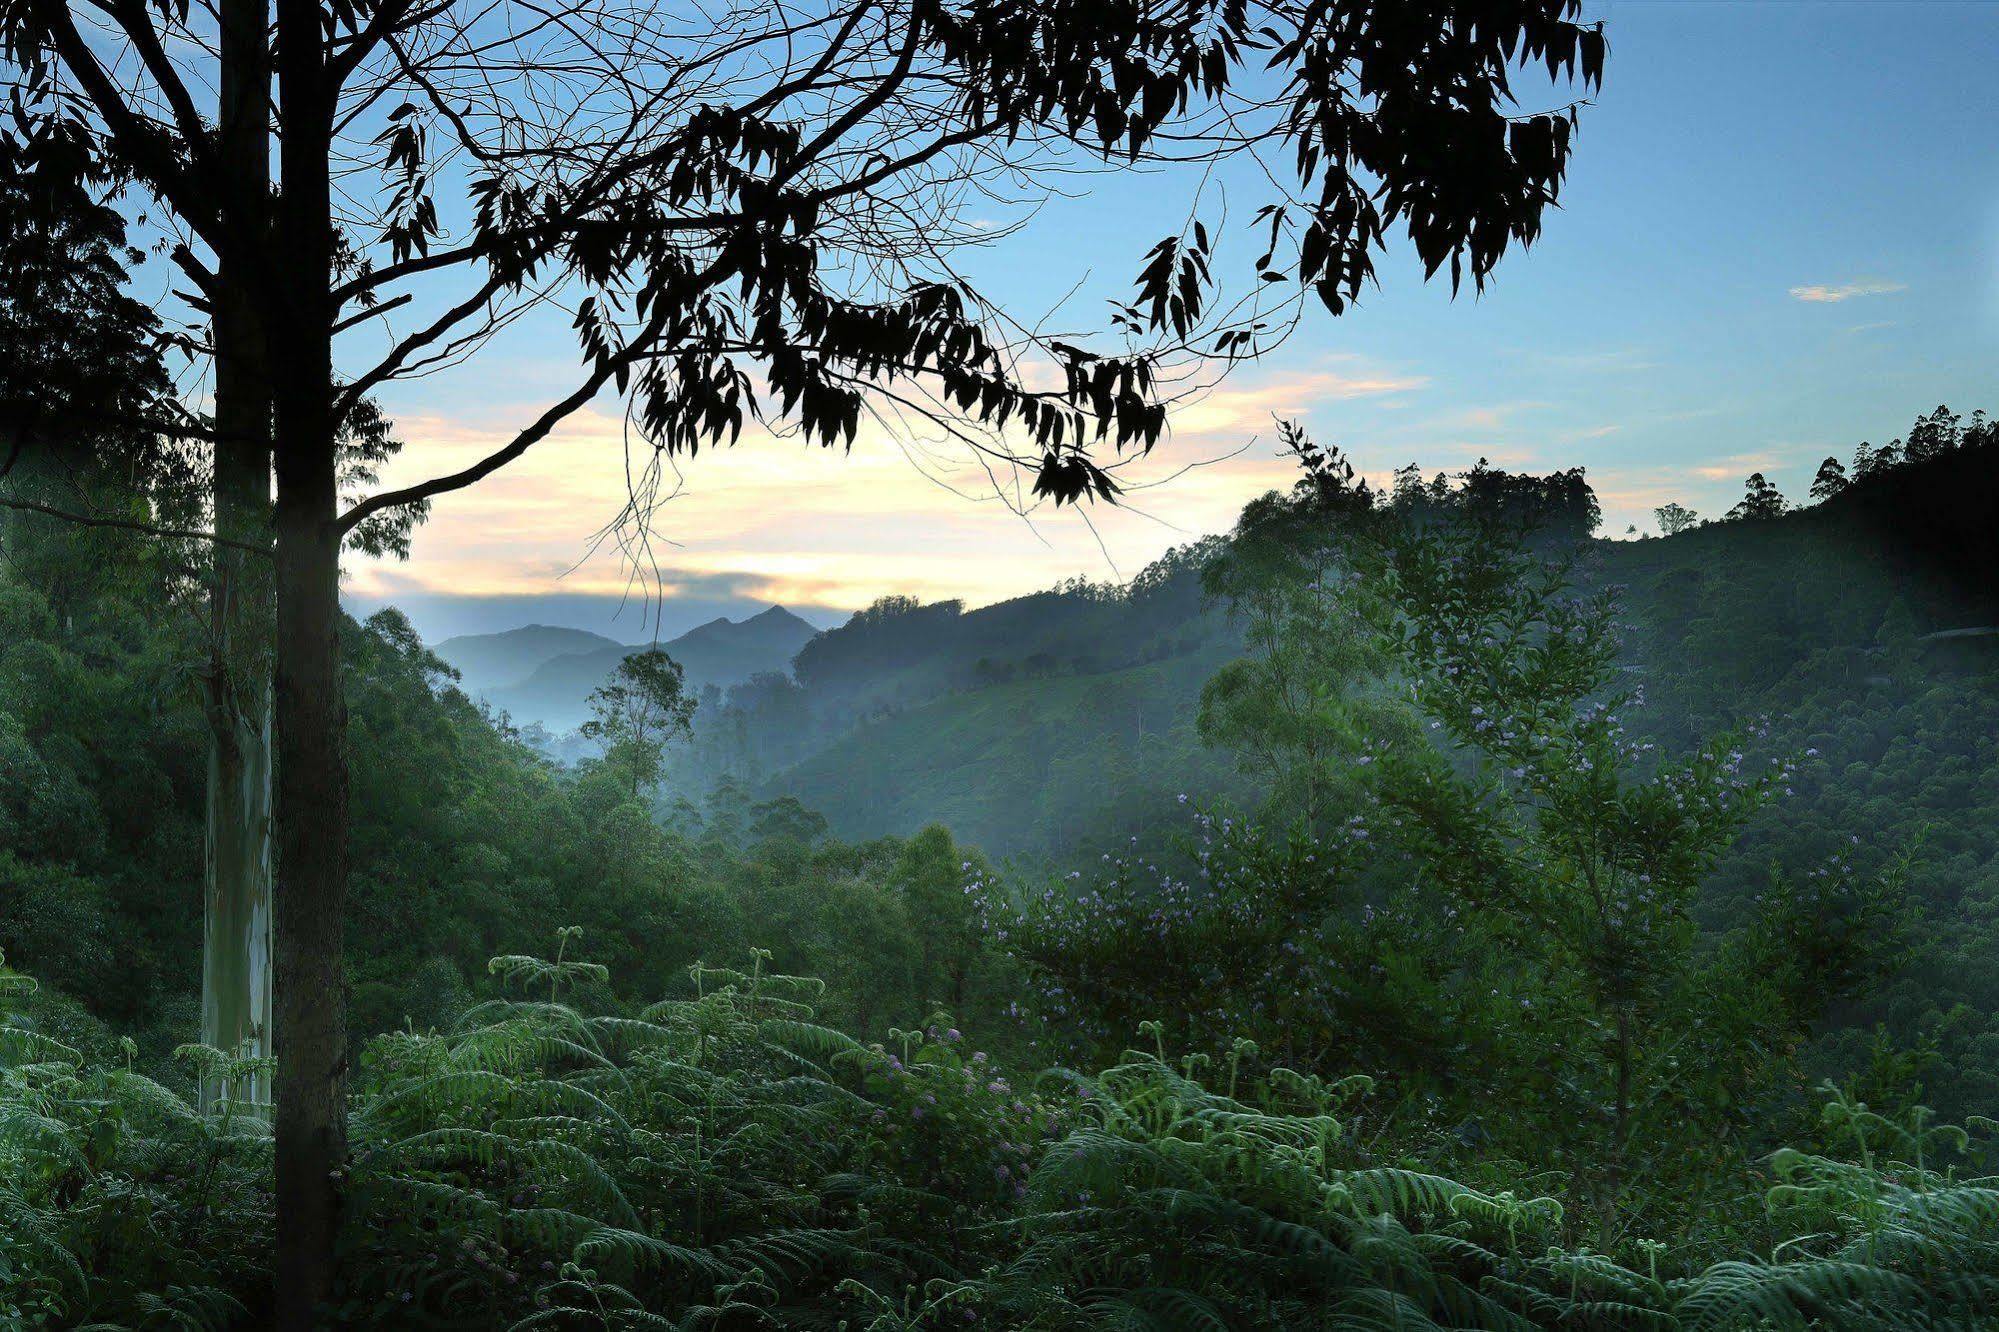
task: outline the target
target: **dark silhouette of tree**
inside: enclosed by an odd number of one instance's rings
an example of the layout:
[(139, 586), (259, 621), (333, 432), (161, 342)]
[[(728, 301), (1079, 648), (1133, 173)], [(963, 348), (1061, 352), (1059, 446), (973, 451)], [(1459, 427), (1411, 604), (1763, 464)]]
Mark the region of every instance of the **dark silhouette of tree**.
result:
[(1904, 460), (1911, 463), (1920, 462), (1952, 451), (1959, 447), (1962, 431), (1959, 417), (1940, 404), (1931, 414), (1917, 419), (1906, 439), (1903, 451)]
[(128, 267), (144, 257), (126, 244), (124, 220), (92, 195), (98, 168), (78, 137), (51, 127), (37, 136), (0, 135), (0, 211), (8, 221), (0, 231), (0, 475), (12, 474), (31, 442), (55, 447), (81, 430), (121, 426), (130, 421), (143, 424), (167, 390), (167, 380), (155, 346), (156, 322), (150, 309), (124, 292)]
[(1510, 473), (1492, 467), (1482, 458), (1464, 476), (1454, 499), (1460, 508), (1475, 512), (1482, 518), (1536, 534), (1536, 538), (1577, 542), (1593, 534), (1601, 523), (1600, 506), (1582, 468), (1573, 468), (1543, 476)]
[(1786, 509), (1786, 503), (1778, 488), (1758, 472), (1747, 478), (1745, 497), (1726, 515), (1730, 521), (1765, 519), (1782, 516)]
[(1810, 498), (1816, 502), (1823, 502), (1845, 489), (1850, 482), (1845, 468), (1835, 457), (1828, 457), (1820, 464), (1809, 491)]
[[(520, 457), (603, 392), (626, 393), (645, 449), (629, 517), (641, 534), (663, 458), (737, 438), (750, 420), (786, 422), (821, 445), (852, 445), (863, 417), (944, 419), (969, 445), (1034, 476), (1033, 493), (1060, 502), (1116, 495), (1111, 451), (1144, 450), (1161, 434), (1173, 368), (1191, 354), (1252, 358), (1286, 333), (1306, 295), (1338, 314), (1360, 293), (1391, 233), (1406, 234), (1427, 270), (1481, 286), (1510, 245), (1532, 242), (1566, 168), (1576, 108), (1514, 114), (1513, 71), (1536, 68), (1596, 83), (1606, 44), (1573, 0), (1458, 0), (1415, 12), (1393, 0), (1317, 6), (1057, 0), (1003, 6), (833, 0), (805, 9), (740, 7), (717, 15), (577, 0), (547, 5), (404, 0), (247, 0), (240, 6), (0, 0), (0, 48), (15, 69), (20, 119), (73, 128), (149, 198), (199, 318), (187, 345), (241, 375), (242, 439), (256, 440), (270, 401), (276, 746), (279, 1326), (302, 1329), (331, 1289), (348, 1059), (341, 991), (347, 788), (339, 682), (338, 557), (350, 533), (378, 516), (473, 484)], [(1133, 300), (1114, 311), (1117, 355), (1036, 337), (964, 285), (949, 260), (965, 198), (1033, 186), (1038, 173), (1265, 153), (1274, 195), (1254, 216), (1264, 246), (1249, 294), (1217, 301), (1209, 230), (1199, 219), (1146, 253)], [(557, 299), (571, 311), (583, 363), (571, 387), (475, 464), (342, 507), (340, 440), (358, 406), (385, 384), (466, 360), (529, 306)], [(275, 148), (276, 193), (240, 166), (252, 140)], [(1030, 353), (1059, 367), (1054, 387), (1030, 385), (1019, 371)], [(221, 89), (220, 126), (196, 102), (203, 87)]]
[(1903, 462), (1902, 441), (1897, 439), (1877, 448), (1864, 441), (1856, 449), (1852, 476), (1857, 481), (1892, 469)]
[(1659, 525), (1662, 536), (1672, 536), (1692, 528), (1698, 520), (1698, 513), (1675, 502), (1670, 502), (1655, 509), (1655, 518)]

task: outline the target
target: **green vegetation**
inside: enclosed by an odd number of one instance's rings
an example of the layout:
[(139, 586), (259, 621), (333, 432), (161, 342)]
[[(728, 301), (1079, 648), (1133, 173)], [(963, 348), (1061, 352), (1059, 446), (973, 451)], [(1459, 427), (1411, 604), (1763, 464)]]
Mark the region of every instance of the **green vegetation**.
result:
[[(942, 1020), (867, 1046), (814, 1020), (819, 984), (768, 970), (761, 953), (743, 970), (691, 967), (684, 996), (609, 1012), (568, 999), (608, 980), (567, 928), (554, 961), (503, 955), (489, 965), (511, 991), (468, 1012), (445, 1033), (393, 1032), (367, 1044), (356, 1086), (349, 1220), (332, 1314), (341, 1326), (571, 1328), (728, 1326), (999, 1327), (1391, 1327), (1964, 1327), (1995, 1313), (1989, 1274), (1999, 1193), (1938, 1168), (1969, 1140), (1915, 1118), (1895, 1122), (1843, 1098), (1826, 1103), (1818, 1149), (1777, 1154), (1757, 1256), (1690, 1269), (1670, 1247), (1637, 1239), (1635, 1267), (1573, 1242), (1560, 1204), (1530, 1194), (1474, 1190), (1385, 1155), (1344, 1119), (1367, 1082), (1243, 1068), (1256, 1049), (1239, 1040), (1223, 1064), (1130, 1050), (1111, 1068), (1017, 1082)], [(164, 1086), (122, 1065), (92, 1066), (60, 1043), (14, 1024), (0, 1029), (1, 1316), (16, 1325), (223, 1326), (262, 1319), (269, 1140), (259, 1120), (202, 1115)], [(0, 970), (0, 1004), (30, 991), (24, 977)]]
[[(1490, 473), (1375, 497), (1300, 436), (1303, 483), (1250, 507), (1231, 540), (1181, 555), (1130, 594), (1058, 593), (1050, 623), (1159, 613), (1157, 644), (1197, 622), (1218, 636), (1150, 663), (986, 681), (859, 729), (883, 754), (925, 763), (1010, 722), (1034, 734), (1034, 701), (1081, 710), (1119, 679), (1142, 701), (1180, 691), (1156, 744), (1210, 745), (1214, 785), (1133, 781), (1122, 843), (1061, 876), (994, 867), (939, 827), (849, 845), (807, 804), (723, 779), (696, 802), (653, 775), (694, 748), (676, 672), (640, 657), (600, 698), (607, 752), (563, 768), (479, 708), (393, 611), (343, 629), (355, 783), (349, 1003), (360, 1049), (336, 1313), (343, 1325), (527, 1326), (1186, 1327), (1835, 1327), (1977, 1326), (1994, 1311), (1995, 1194), (1977, 1179), (1988, 1149), (1920, 1106), (1970, 1121), (1991, 1078), (1983, 829), (1967, 816), (1991, 799), (1990, 663), (1979, 635), (1927, 637), (1927, 625), (1977, 608), (1920, 549), (1867, 557), (1892, 472), (1805, 513), (1606, 549), (1547, 535), (1567, 492)], [(174, 904), (200, 881), (201, 718), (177, 671), (196, 629), (137, 609), (173, 595), (177, 573), (138, 535), (8, 520), (5, 854), (0, 869), (5, 1018), (0, 1027), (0, 1314), (20, 1325), (257, 1326), (268, 1317), (271, 1140), (263, 1117), (230, 1101), (195, 1110), (197, 1087), (257, 1070), (192, 1045), (197, 924)], [(864, 646), (922, 609), (899, 606), (831, 636), (801, 695), (879, 673)], [(1990, 464), (1977, 441), (1930, 461), (1964, 494)], [(548, 933), (566, 920), (545, 961), (505, 951)], [(1225, 631), (1242, 645), (1200, 679)]]
[[(1112, 496), (1089, 439), (1142, 448), (1164, 429), (1154, 373), (1168, 350), (1250, 357), (1269, 323), (1209, 328), (1206, 224), (1154, 245), (1116, 326), (1162, 346), (1111, 359), (1060, 345), (1061, 389), (1031, 391), (963, 288), (904, 268), (913, 205), (877, 188), (960, 146), (1000, 155), (1049, 135), (1128, 163), (1224, 84), (1247, 50), (1274, 51), (1307, 219), (1271, 203), (1258, 276), (1342, 310), (1397, 227), (1426, 264), (1480, 282), (1556, 198), (1574, 113), (1501, 115), (1517, 61), (1596, 82), (1604, 37), (1554, 0), (1468, 25), (1373, 5), (1251, 32), (1243, 9), (901, 12), (802, 54), (786, 17), (737, 49), (869, 89), (824, 135), (761, 116), (797, 91), (679, 107), (665, 77), (603, 163), (567, 132), (481, 152), (471, 242), (442, 241), (426, 133), (479, 134), (449, 100), (479, 94), (507, 40), (455, 52), (435, 12), (220, 3), (215, 50), (182, 33), (175, 52), (217, 66), (214, 135), (144, 5), (105, 11), (173, 115), (140, 119), (57, 5), (0, 8), (3, 55), (23, 80), (0, 160), (0, 534), (0, 1328), (1075, 1328), (1992, 1328), (1999, 1325), (1999, 1203), (1981, 1111), (1999, 1091), (1998, 433), (1939, 407), (1892, 444), (1821, 464), (1803, 511), (1757, 473), (1723, 523), (1661, 505), (1658, 539), (1607, 545), (1584, 474), (1399, 473), (1383, 495), (1294, 428), (1282, 430), (1304, 476), (1120, 587), (1077, 584), (980, 610), (890, 597), (824, 637), (780, 609), (643, 650), (544, 629), (457, 650), (576, 714), (575, 763), (474, 696), (396, 609), (356, 623), (337, 606), (342, 549), (399, 555), (430, 497), (474, 483), (616, 381), (663, 453), (735, 436), (767, 390), (810, 439), (853, 442), (868, 384), (930, 391), (1021, 439), (1043, 497)], [(365, 497), (400, 444), (367, 392), (480, 345), (540, 268), (575, 295), (583, 387), (485, 465)], [(131, 263), (111, 184), (137, 184), (209, 253), (173, 252), (209, 330), (183, 337), (123, 293)], [(417, 298), (396, 281), (480, 265), (479, 293), (353, 380), (335, 377), (333, 334)], [(518, 51), (555, 123), (632, 77), (580, 39), (573, 67)], [(214, 360), (214, 415), (180, 403), (159, 358), (169, 340)], [(915, 116), (937, 140), (843, 185), (835, 167)], [(369, 149), (343, 140), (398, 81), (413, 91)], [(376, 233), (361, 172), (335, 172), (351, 151), (387, 153)], [(924, 84), (979, 92), (908, 101), (918, 51)]]

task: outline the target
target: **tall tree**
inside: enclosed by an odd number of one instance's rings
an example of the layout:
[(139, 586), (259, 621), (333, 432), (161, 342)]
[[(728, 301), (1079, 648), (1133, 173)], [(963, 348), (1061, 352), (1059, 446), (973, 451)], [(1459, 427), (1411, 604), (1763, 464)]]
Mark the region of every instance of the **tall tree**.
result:
[(1916, 420), (1907, 437), (1904, 447), (1904, 458), (1910, 462), (1917, 462), (1940, 456), (1957, 448), (1962, 438), (1961, 419), (1944, 405), (1939, 405), (1933, 412)]
[(1821, 503), (1844, 490), (1850, 482), (1845, 468), (1835, 457), (1827, 457), (1820, 465), (1814, 477), (1809, 493), (1811, 500)]
[[(1271, 781), (1273, 811), (1315, 827), (1342, 783), (1349, 720), (1339, 704), (1344, 696), (1386, 676), (1384, 657), (1341, 589), (1353, 574), (1345, 549), (1350, 522), (1373, 512), (1375, 498), (1364, 481), (1352, 486), (1352, 465), (1316, 445), (1294, 422), (1280, 424), (1281, 438), (1294, 455), (1309, 463), (1307, 480), (1285, 495), (1273, 492), (1247, 504), (1231, 539), (1202, 570), (1203, 593), (1226, 606), (1242, 629), (1245, 654), (1219, 669), (1202, 688), (1197, 726), (1205, 743), (1235, 752), (1243, 770)], [(1400, 484), (1406, 473), (1398, 472), (1396, 493), (1410, 504), (1427, 502), (1424, 487)], [(1378, 724), (1392, 725), (1385, 709)]]
[[(257, 343), (216, 307), (217, 339), (233, 353), (217, 356), (217, 428), (208, 432), (168, 408), (160, 326), (151, 311), (122, 292), (127, 266), (140, 256), (120, 254), (125, 221), (95, 197), (106, 185), (87, 139), (58, 124), (19, 117), (0, 147), (13, 227), (5, 260), (11, 324), (1, 350), (7, 466), (18, 492), (38, 492), (45, 508), (103, 524), (105, 505), (128, 508), (145, 494), (150, 515), (127, 512), (126, 522), (171, 511), (192, 522), (208, 511), (231, 544), (175, 540), (190, 590), (207, 589), (205, 664), (197, 673), (204, 714), (210, 723), (201, 1036), (203, 1043), (257, 1059), (270, 1053), (270, 739), (268, 669), (268, 560), (257, 547), (268, 542), (268, 402), (259, 413), (255, 398)], [(267, 1077), (259, 1071), (228, 1087), (203, 1082), (205, 1102), (225, 1093), (254, 1103), (267, 1099)], [(268, 142), (260, 134), (238, 134), (236, 173), (258, 195), (256, 153)], [(108, 452), (124, 456), (123, 498), (84, 486), (83, 478), (105, 479)], [(261, 19), (247, 21), (261, 50)], [(195, 445), (213, 441), (208, 461)]]
[(1670, 502), (1655, 509), (1655, 516), (1663, 536), (1674, 536), (1693, 527), (1699, 518), (1698, 513), (1676, 502)]
[(690, 736), (697, 702), (685, 693), (682, 668), (665, 652), (656, 648), (624, 658), (608, 683), (594, 690), (588, 698), (592, 716), (580, 729), (581, 736), (604, 745), (604, 764), (626, 777), (628, 793), (633, 800), (657, 782), (663, 770), (666, 748), (673, 740)]
[(1728, 518), (1733, 521), (1763, 519), (1779, 517), (1786, 511), (1786, 502), (1777, 487), (1759, 472), (1748, 477), (1744, 498), (1729, 511)]
[[(216, 546), (210, 596), (209, 659), (204, 678), (204, 711), (209, 724), (208, 793), (205, 848), (202, 1042), (242, 1059), (236, 1066), (256, 1068), (273, 1053), (273, 808), (271, 661), (272, 587), (269, 560), (236, 548)], [(192, 261), (181, 265), (205, 287), (211, 318), (214, 371), (213, 519), (217, 533), (248, 545), (268, 546), (270, 540), (272, 399), (267, 349), (256, 292), (258, 255), (267, 242), (271, 190), (269, 0), (218, 0), (216, 50), (218, 104), (212, 137), (219, 194), (213, 278)], [(269, 1101), (268, 1077), (258, 1072), (236, 1087), (203, 1086), (204, 1105), (221, 1095), (259, 1105)]]
[[(556, 5), (415, 0), (278, 0), (270, 27), (279, 189), (267, 228), (232, 227), (230, 167), (190, 90), (213, 83), (221, 42), (207, 11), (175, 3), (0, 0), (0, 45), (19, 71), (26, 114), (80, 126), (156, 199), (162, 224), (180, 233), (179, 261), (215, 304), (225, 281), (254, 305), (273, 409), (278, 901), (275, 920), (280, 1325), (301, 1329), (331, 1289), (347, 1061), (341, 969), (347, 787), (338, 670), (338, 561), (344, 536), (382, 513), (476, 483), (519, 457), (606, 390), (630, 391), (640, 435), (656, 457), (738, 437), (748, 419), (786, 419), (823, 445), (852, 444), (862, 418), (911, 413), (978, 424), (960, 438), (1035, 475), (1035, 492), (1061, 502), (1117, 493), (1112, 467), (1092, 447), (1147, 448), (1164, 428), (1166, 371), (1187, 353), (1254, 357), (1292, 324), (1284, 302), (1310, 294), (1336, 314), (1360, 293), (1391, 230), (1407, 232), (1427, 270), (1481, 284), (1510, 245), (1532, 241), (1565, 173), (1576, 109), (1514, 114), (1515, 68), (1598, 79), (1606, 45), (1574, 0), (1453, 0), (1414, 11), (1398, 0), (1319, 5), (1053, 0), (1001, 7), (936, 0), (847, 0), (710, 15), (580, 0)], [(1268, 151), (1265, 179), (1288, 182), (1255, 217), (1266, 244), (1248, 295), (1213, 301), (1210, 234), (1199, 220), (1154, 246), (1116, 323), (1129, 345), (1117, 356), (1033, 338), (964, 286), (948, 257), (971, 192), (1029, 185), (1038, 172)], [(572, 387), (474, 465), (341, 508), (338, 439), (348, 414), (384, 384), (468, 357), (529, 304), (559, 297), (572, 309), (584, 365)], [(1026, 379), (1029, 353), (1060, 371), (1053, 388)]]

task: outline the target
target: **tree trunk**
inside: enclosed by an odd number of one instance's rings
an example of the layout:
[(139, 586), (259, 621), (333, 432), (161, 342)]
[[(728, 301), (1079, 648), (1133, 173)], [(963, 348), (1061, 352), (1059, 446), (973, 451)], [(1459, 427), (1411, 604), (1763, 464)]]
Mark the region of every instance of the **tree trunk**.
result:
[[(268, 1059), (272, 1048), (272, 973), (271, 736), (268, 691), (260, 687), (247, 702), (252, 713), (227, 705), (211, 710), (207, 816), (205, 922), (202, 986), (202, 1042), (241, 1058)], [(269, 1073), (260, 1070), (232, 1080), (205, 1079), (200, 1090), (203, 1108), (212, 1109), (223, 1096), (242, 1105), (267, 1107), (271, 1098)]]
[[(209, 742), (202, 1020), (201, 1041), (233, 1055), (263, 1059), (271, 1057), (272, 793), (270, 676), (271, 580), (262, 560), (218, 546), (211, 600), (211, 660), (207, 689)], [(214, 520), (218, 532), (237, 541), (269, 541), (271, 393), (263, 335), (253, 294), (258, 286), (253, 257), (266, 238), (270, 190), (268, 0), (223, 0), (220, 10), (218, 146), (226, 192), (223, 222), (229, 238), (218, 255), (215, 309), (215, 403)], [(223, 1096), (261, 1106), (269, 1104), (269, 1076), (260, 1072), (228, 1085), (205, 1079), (200, 1095), (205, 1108)]]
[(335, 1242), (346, 1150), (345, 1088), (347, 1061), (342, 929), (347, 866), (347, 781), (339, 641), (337, 493), (332, 373), (330, 157), (332, 113), (318, 5), (312, 0), (278, 0), (282, 192), (265, 316), (272, 338), (276, 417), (276, 644), (275, 673), (279, 890), (276, 917), (278, 1077), (276, 1092), (277, 1326), (285, 1332), (310, 1330), (333, 1291)]

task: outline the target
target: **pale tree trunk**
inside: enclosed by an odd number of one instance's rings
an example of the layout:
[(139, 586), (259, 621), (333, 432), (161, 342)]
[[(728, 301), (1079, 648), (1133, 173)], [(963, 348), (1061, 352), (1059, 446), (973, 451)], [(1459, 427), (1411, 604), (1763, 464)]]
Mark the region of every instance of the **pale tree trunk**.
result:
[(275, 512), (277, 813), (278, 886), (275, 922), (277, 1079), (274, 1117), (277, 1215), (276, 1326), (284, 1332), (308, 1332), (330, 1299), (346, 1151), (347, 1040), (342, 949), (347, 866), (347, 779), (339, 638), (337, 491), (332, 353), (331, 143), (334, 109), (318, 2), (278, 0), (281, 193), (263, 310), (273, 349), (277, 499)]
[[(272, 942), (271, 735), (268, 691), (260, 689), (246, 710), (232, 706), (212, 715), (208, 775), (205, 919), (202, 1002), (202, 1042), (241, 1058), (269, 1059), (272, 1048)], [(244, 1107), (269, 1107), (271, 1081), (268, 1071), (256, 1071), (233, 1080), (207, 1079), (200, 1090), (203, 1109), (212, 1109), (224, 1096)]]
[[(209, 746), (201, 1041), (234, 1056), (267, 1060), (272, 1055), (272, 726), (270, 677), (272, 584), (263, 560), (218, 546), (211, 609), (211, 660), (207, 686)], [(226, 194), (214, 316), (216, 441), (213, 492), (216, 530), (235, 540), (265, 545), (270, 539), (271, 394), (263, 332), (253, 294), (260, 284), (252, 258), (266, 238), (270, 189), (268, 0), (222, 0), (217, 142)], [(262, 1107), (270, 1102), (270, 1075), (259, 1072), (227, 1083), (209, 1078), (200, 1089), (205, 1108), (224, 1097)]]

